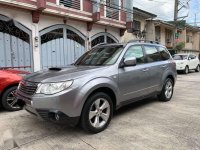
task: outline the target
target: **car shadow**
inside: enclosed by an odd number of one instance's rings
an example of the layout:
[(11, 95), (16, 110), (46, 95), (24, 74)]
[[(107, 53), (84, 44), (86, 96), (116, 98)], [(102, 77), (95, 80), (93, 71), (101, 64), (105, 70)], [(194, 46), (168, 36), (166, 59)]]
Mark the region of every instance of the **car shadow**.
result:
[(131, 111), (138, 109), (140, 109), (147, 106), (147, 105), (151, 105), (153, 103), (158, 101), (158, 98), (156, 97), (151, 97), (149, 98), (148, 98), (138, 101), (132, 103), (124, 106), (115, 111), (113, 117), (117, 117), (125, 114)]

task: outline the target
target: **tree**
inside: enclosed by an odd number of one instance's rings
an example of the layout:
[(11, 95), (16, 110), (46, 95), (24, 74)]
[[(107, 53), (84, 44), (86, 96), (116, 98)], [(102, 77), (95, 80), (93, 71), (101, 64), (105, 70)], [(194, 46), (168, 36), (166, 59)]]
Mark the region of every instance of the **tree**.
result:
[(177, 43), (177, 45), (175, 47), (176, 52), (177, 51), (181, 51), (185, 46), (185, 42), (181, 42)]

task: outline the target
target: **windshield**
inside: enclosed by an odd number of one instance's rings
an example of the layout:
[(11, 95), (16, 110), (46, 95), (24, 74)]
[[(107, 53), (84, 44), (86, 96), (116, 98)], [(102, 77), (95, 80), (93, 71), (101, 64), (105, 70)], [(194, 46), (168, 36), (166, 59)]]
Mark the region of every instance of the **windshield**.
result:
[(187, 55), (174, 55), (173, 59), (176, 60), (182, 60), (187, 59)]
[(117, 60), (123, 49), (123, 45), (119, 45), (115, 46), (110, 46), (98, 47), (91, 50), (87, 52), (78, 59), (75, 63), (75, 65), (97, 66), (110, 65), (114, 64)]

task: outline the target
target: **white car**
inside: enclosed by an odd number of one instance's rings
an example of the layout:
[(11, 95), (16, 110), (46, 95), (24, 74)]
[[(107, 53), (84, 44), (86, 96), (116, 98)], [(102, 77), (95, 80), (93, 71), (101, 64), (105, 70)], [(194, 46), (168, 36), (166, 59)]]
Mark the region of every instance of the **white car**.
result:
[(175, 54), (173, 57), (174, 61), (175, 59), (176, 65), (176, 70), (179, 71), (184, 71), (185, 74), (188, 74), (189, 72), (189, 70), (196, 70), (194, 71), (199, 72), (200, 70), (200, 64), (199, 60), (197, 56), (193, 54)]

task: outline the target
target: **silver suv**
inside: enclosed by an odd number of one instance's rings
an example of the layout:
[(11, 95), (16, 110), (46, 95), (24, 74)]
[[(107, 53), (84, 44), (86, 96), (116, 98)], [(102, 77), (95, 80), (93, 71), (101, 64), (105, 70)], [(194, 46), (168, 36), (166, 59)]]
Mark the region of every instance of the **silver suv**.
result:
[(29, 112), (45, 120), (48, 120), (56, 122), (66, 122), (73, 126), (79, 123), (86, 131), (95, 133), (103, 131), (109, 124), (113, 115), (113, 111), (125, 105), (154, 95), (158, 96), (159, 100), (166, 102), (172, 98), (174, 85), (176, 80), (176, 65), (168, 51), (165, 47), (155, 42), (139, 41), (132, 41), (126, 44), (104, 44), (97, 46), (80, 57), (74, 64), (64, 68), (51, 68), (31, 74), (25, 77), (21, 82), (16, 93), (17, 97), (25, 102), (25, 109)]

